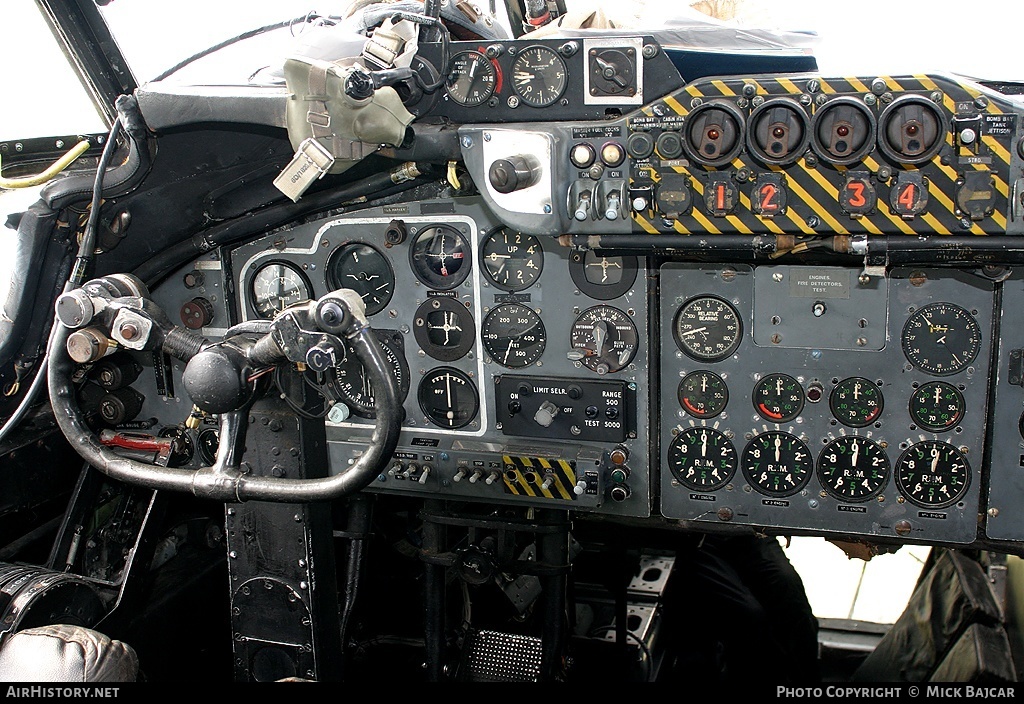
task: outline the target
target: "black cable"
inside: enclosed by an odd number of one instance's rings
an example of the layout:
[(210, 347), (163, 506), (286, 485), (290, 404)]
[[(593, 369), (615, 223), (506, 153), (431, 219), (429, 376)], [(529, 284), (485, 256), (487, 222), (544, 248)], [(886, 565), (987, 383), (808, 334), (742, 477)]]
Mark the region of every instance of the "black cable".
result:
[[(75, 264), (63, 289), (64, 293), (78, 287), (84, 279), (86, 272), (94, 257), (104, 176), (108, 165), (116, 148), (116, 144), (121, 128), (121, 119), (118, 115), (111, 126), (108, 137), (99, 161), (93, 185), (91, 211), (80, 244)], [(18, 406), (0, 429), (0, 441), (1, 443), (25, 416), (39, 391), (46, 384), (49, 357), (58, 326), (56, 320), (52, 320), (43, 355), (35, 376)]]
[[(321, 420), (326, 417), (329, 412), (331, 407), (326, 397), (321, 394), (323, 401), (323, 411), (319, 413), (312, 413), (296, 402), (291, 398), (287, 390), (281, 382), (281, 374), (283, 367), (277, 366), (273, 373), (273, 380), (275, 388), (279, 391), (279, 396), (289, 407), (296, 414), (304, 418), (312, 420)], [(309, 383), (303, 377), (303, 382), (307, 384)]]
[(156, 76), (152, 81), (159, 81), (164, 80), (176, 72), (196, 61), (223, 48), (244, 40), (276, 29), (287, 28), (291, 31), (297, 23), (306, 21), (313, 13), (308, 13), (302, 16), (256, 28), (235, 36), (203, 50), (187, 58)]

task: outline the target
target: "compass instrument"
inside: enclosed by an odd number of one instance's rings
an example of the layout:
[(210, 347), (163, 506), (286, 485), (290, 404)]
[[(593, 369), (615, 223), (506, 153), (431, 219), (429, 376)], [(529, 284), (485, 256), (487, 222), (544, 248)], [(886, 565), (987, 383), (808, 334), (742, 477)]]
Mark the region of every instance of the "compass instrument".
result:
[(689, 300), (678, 311), (673, 324), (673, 335), (680, 350), (692, 358), (703, 362), (717, 362), (729, 357), (734, 353), (741, 341), (741, 326), (739, 314), (731, 304), (720, 298), (713, 296), (701, 296)]
[(918, 369), (937, 376), (948, 376), (965, 370), (976, 358), (981, 348), (981, 333), (979, 323), (968, 310), (956, 304), (941, 302), (927, 305), (912, 313), (904, 326), (901, 338), (903, 350), (908, 360)]

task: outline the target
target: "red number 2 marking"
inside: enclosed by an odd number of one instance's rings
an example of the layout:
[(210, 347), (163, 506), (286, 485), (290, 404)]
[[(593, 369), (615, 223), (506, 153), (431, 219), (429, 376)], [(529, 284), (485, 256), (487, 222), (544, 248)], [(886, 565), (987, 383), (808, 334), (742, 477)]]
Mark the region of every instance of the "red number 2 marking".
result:
[(778, 190), (774, 184), (766, 183), (760, 189), (760, 193), (762, 197), (760, 205), (762, 211), (775, 211), (779, 208), (778, 204), (775, 200)]

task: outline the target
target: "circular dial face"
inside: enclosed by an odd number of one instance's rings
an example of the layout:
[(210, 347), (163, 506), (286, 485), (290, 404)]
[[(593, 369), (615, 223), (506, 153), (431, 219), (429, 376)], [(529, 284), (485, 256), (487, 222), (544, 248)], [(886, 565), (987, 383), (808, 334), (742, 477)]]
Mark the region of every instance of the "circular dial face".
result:
[(261, 318), (270, 319), (290, 305), (311, 299), (311, 288), (304, 275), (292, 265), (280, 262), (272, 262), (263, 265), (255, 272), (250, 284), (251, 303), (256, 314)]
[(784, 496), (798, 492), (809, 480), (813, 472), (813, 462), (810, 451), (800, 439), (790, 434), (779, 431), (770, 431), (754, 437), (745, 447), (741, 457), (741, 464), (745, 476), (750, 485), (760, 492), (772, 496)]
[[(376, 407), (373, 387), (365, 368), (353, 352), (343, 345), (344, 358), (336, 363), (334, 379), (328, 383), (336, 397), (347, 405), (353, 414), (363, 418), (376, 418)], [(389, 370), (398, 383), (399, 403), (405, 402), (410, 386), (410, 370), (404, 355), (396, 350), (401, 350), (401, 336), (397, 333), (381, 330), (374, 330), (383, 352)]]
[(168, 467), (181, 467), (188, 464), (193, 458), (195, 451), (195, 445), (189, 432), (183, 426), (169, 426), (160, 430), (158, 434), (160, 438), (171, 438), (173, 442)]
[(472, 107), (482, 104), (492, 96), (496, 85), (497, 73), (493, 64), (481, 53), (474, 51), (465, 51), (457, 54), (451, 59), (446, 80), (446, 88), (449, 95), (455, 102), (463, 106)]
[(462, 357), (469, 352), (475, 341), (475, 322), (469, 309), (457, 299), (441, 297), (433, 297), (426, 300), (417, 309), (414, 316), (414, 332), (418, 345), (430, 356), (441, 361), (453, 361)]
[(902, 331), (902, 346), (907, 359), (920, 370), (939, 376), (955, 374), (967, 368), (979, 353), (981, 345), (981, 332), (978, 322), (969, 311), (956, 304), (941, 302), (927, 305), (916, 311), (908, 319)]
[(673, 326), (673, 333), (676, 343), (683, 352), (692, 358), (702, 361), (715, 362), (729, 357), (739, 345), (741, 340), (741, 325), (739, 315), (735, 308), (725, 300), (712, 296), (701, 296), (689, 300), (678, 311)]
[(732, 442), (721, 432), (707, 427), (693, 427), (680, 432), (671, 442), (668, 449), (668, 465), (678, 481), (688, 488), (698, 491), (712, 491), (723, 487), (731, 480), (738, 466), (737, 454)]
[(367, 315), (373, 315), (385, 308), (392, 298), (395, 285), (395, 276), (388, 259), (374, 247), (361, 243), (350, 243), (341, 247), (332, 254), (327, 265), (327, 280), (332, 289), (348, 288), (354, 290), (363, 300)]
[(955, 447), (945, 442), (930, 440), (917, 443), (903, 452), (896, 463), (895, 476), (899, 489), (912, 503), (929, 508), (940, 508), (954, 503), (964, 495), (970, 483), (970, 468), (964, 455)]
[(498, 288), (508, 291), (521, 291), (535, 283), (543, 270), (543, 253), (540, 243), (534, 236), (501, 230), (488, 235), (481, 245), (481, 258), (485, 275)]
[(522, 368), (534, 363), (541, 357), (546, 345), (546, 331), (540, 316), (532, 309), (519, 303), (506, 303), (495, 307), (486, 316), (481, 327), (481, 339), (488, 354), (494, 362), (509, 368)]
[(565, 63), (557, 52), (545, 46), (532, 46), (524, 49), (516, 56), (511, 65), (513, 89), (524, 103), (533, 107), (546, 107), (556, 102), (561, 96), (567, 86), (567, 73)]
[(843, 501), (860, 502), (871, 498), (879, 494), (889, 480), (890, 464), (886, 453), (879, 444), (866, 438), (851, 435), (837, 438), (824, 447), (818, 458), (818, 475), (823, 488), (832, 496)]
[(636, 352), (638, 340), (636, 327), (625, 313), (611, 306), (600, 305), (591, 308), (583, 312), (578, 316), (571, 329), (569, 358), (580, 361), (585, 367), (600, 374), (619, 371), (629, 364)]
[(834, 416), (843, 424), (855, 428), (864, 427), (877, 420), (883, 410), (883, 399), (881, 391), (877, 385), (869, 380), (861, 377), (851, 377), (841, 381), (834, 387), (829, 400), (829, 406)]
[(727, 405), (729, 394), (726, 382), (718, 375), (710, 371), (699, 370), (687, 374), (680, 382), (677, 392), (679, 403), (687, 413), (697, 418), (705, 419), (719, 415)]
[(411, 265), (415, 274), (420, 281), (432, 288), (443, 290), (454, 288), (465, 280), (471, 270), (471, 250), (468, 240), (459, 232), (448, 225), (434, 225), (425, 228), (416, 235), (410, 247)]
[(934, 432), (946, 431), (957, 425), (963, 418), (966, 409), (964, 397), (956, 387), (944, 382), (934, 381), (922, 385), (916, 389), (910, 399), (909, 412), (914, 421), (919, 427)]
[(798, 381), (792, 377), (785, 374), (776, 373), (765, 376), (754, 387), (752, 398), (753, 404), (758, 413), (767, 420), (777, 423), (787, 422), (797, 417), (803, 409), (805, 398), (803, 389)]
[(197, 438), (197, 450), (200, 458), (204, 464), (208, 466), (213, 465), (216, 459), (219, 443), (219, 438), (218, 431), (213, 428), (206, 428), (200, 432)]
[(421, 409), (430, 423), (446, 429), (457, 429), (468, 425), (476, 416), (479, 409), (479, 397), (474, 384), (464, 372), (450, 367), (441, 367), (432, 370), (424, 376), (419, 385), (417, 397)]
[(592, 298), (605, 301), (624, 295), (632, 287), (637, 275), (637, 258), (632, 256), (602, 256), (595, 254), (591, 249), (584, 252), (573, 252), (570, 257), (569, 270), (572, 280), (582, 293)]

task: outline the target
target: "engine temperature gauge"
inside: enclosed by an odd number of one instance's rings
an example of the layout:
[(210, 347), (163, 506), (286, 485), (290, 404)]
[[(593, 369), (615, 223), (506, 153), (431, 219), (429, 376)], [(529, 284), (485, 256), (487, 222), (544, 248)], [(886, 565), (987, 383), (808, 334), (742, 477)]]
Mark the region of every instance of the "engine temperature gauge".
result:
[(567, 355), (569, 359), (580, 362), (587, 368), (600, 374), (619, 371), (631, 362), (636, 352), (638, 341), (637, 328), (626, 314), (611, 306), (600, 305), (590, 308), (578, 316), (571, 329), (570, 349)]
[(912, 395), (909, 408), (910, 414), (916, 424), (922, 428), (934, 432), (943, 432), (957, 425), (963, 417), (966, 409), (964, 398), (958, 389), (945, 382), (933, 381), (920, 386)]
[(705, 419), (719, 415), (726, 407), (729, 397), (729, 392), (725, 381), (718, 375), (712, 372), (700, 370), (689, 373), (680, 382), (677, 392), (679, 402), (685, 411), (696, 418)]
[(880, 416), (883, 406), (883, 399), (881, 391), (877, 385), (869, 380), (861, 377), (850, 377), (839, 382), (832, 391), (829, 402), (831, 411), (840, 422), (848, 426), (858, 428), (868, 426)]
[(756, 411), (765, 419), (775, 423), (787, 422), (797, 417), (803, 409), (805, 399), (805, 395), (802, 387), (798, 381), (789, 375), (777, 373), (765, 376), (754, 387), (752, 399)]

